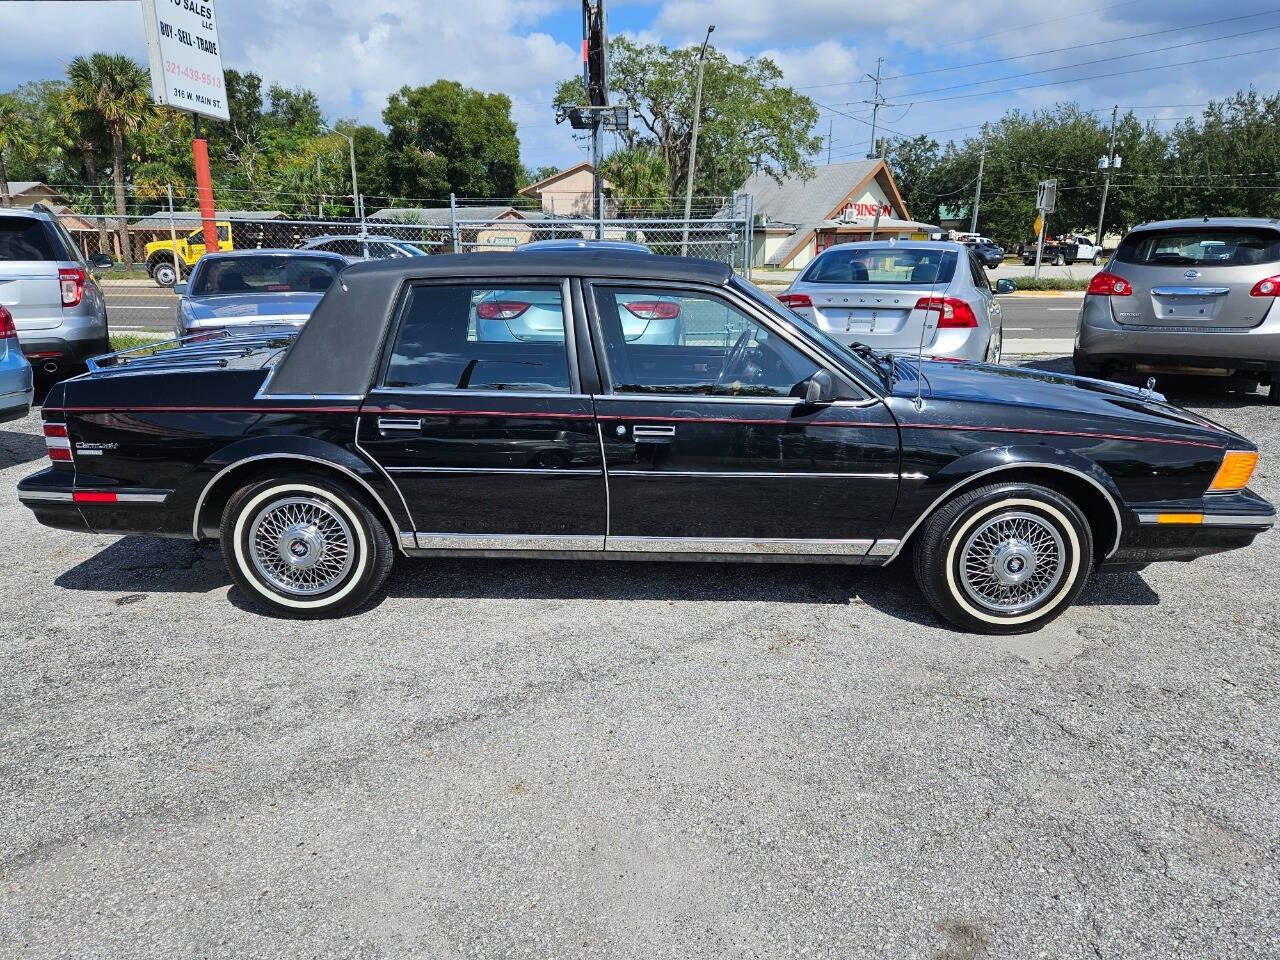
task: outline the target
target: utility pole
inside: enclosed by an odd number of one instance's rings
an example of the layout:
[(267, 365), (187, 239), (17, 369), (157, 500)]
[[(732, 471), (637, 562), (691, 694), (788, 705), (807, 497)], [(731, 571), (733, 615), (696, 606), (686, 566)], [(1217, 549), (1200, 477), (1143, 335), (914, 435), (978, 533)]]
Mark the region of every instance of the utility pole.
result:
[(970, 230), (971, 233), (977, 233), (977, 229), (983, 177), (987, 147), (985, 139), (984, 138), (980, 159)]
[(699, 55), (692, 127), (690, 153), (687, 173), (683, 233), (681, 248), (681, 256), (687, 256), (687, 251), (694, 175), (696, 163), (697, 142), (700, 116), (700, 105), (705, 63), (705, 56), (710, 37), (715, 28), (714, 23), (708, 26)]
[(877, 143), (877, 135), (878, 112), (881, 106), (886, 105), (885, 101), (881, 95), (881, 76), (883, 61), (882, 57), (877, 59), (877, 66), (875, 75), (868, 74), (864, 76), (874, 81), (875, 87), (874, 98), (870, 101), (863, 101), (873, 105), (873, 116), (871, 134), (871, 152), (867, 155), (870, 157), (874, 156)]
[(831, 119), (829, 119), (829, 129), (827, 141), (827, 165), (830, 165), (831, 161), (832, 143), (833, 127), (833, 123)]
[(1118, 105), (1113, 107), (1109, 144), (1104, 176), (1104, 185), (1095, 240), (1097, 248), (1101, 250), (1103, 239), (1103, 228), (1106, 202), (1108, 197), (1111, 172), (1115, 164), (1115, 148), (1116, 126), (1118, 109)]

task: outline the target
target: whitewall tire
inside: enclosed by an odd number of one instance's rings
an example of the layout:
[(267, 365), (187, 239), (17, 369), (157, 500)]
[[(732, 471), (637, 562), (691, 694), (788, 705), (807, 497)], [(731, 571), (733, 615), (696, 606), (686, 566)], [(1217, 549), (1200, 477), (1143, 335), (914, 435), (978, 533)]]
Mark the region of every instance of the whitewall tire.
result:
[(936, 611), (956, 625), (976, 632), (1000, 634), (1031, 632), (1063, 613), (1082, 591), (1093, 565), (1093, 536), (1086, 517), (1071, 500), (1054, 490), (1033, 484), (1012, 482), (985, 486), (960, 494), (937, 510), (922, 526), (915, 550), (915, 574), (923, 592)]
[(295, 618), (334, 617), (362, 606), (384, 582), (391, 569), (394, 553), (388, 532), (358, 494), (339, 482), (305, 473), (251, 483), (232, 496), (224, 512), (221, 528), (221, 544), (225, 562), (234, 581), (257, 604), (279, 615)]

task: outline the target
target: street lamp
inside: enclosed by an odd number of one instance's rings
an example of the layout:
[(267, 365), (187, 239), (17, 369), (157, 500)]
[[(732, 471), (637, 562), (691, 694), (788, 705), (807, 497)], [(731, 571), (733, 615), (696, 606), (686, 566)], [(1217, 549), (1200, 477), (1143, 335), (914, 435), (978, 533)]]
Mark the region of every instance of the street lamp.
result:
[(700, 104), (706, 52), (710, 37), (715, 28), (714, 23), (708, 26), (699, 55), (690, 153), (687, 174), (683, 232), (681, 248), (681, 256), (687, 256), (687, 252), (694, 172), (696, 164), (697, 141), (700, 116)]
[(322, 128), (347, 140), (349, 147), (350, 173), (351, 172), (353, 205), (361, 222), (363, 234), (364, 226), (364, 214), (362, 200), (359, 195), (358, 186), (355, 155), (353, 138), (338, 130), (331, 128)]

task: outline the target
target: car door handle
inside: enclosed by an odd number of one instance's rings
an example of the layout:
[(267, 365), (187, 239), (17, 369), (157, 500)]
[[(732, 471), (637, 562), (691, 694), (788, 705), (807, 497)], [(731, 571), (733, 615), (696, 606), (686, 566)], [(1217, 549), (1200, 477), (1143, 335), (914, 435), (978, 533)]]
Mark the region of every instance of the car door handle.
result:
[(380, 431), (421, 431), (423, 421), (419, 418), (394, 418), (378, 417), (377, 426)]
[(638, 424), (633, 427), (632, 431), (634, 440), (638, 443), (645, 442), (662, 442), (670, 440), (675, 436), (675, 427), (670, 425), (642, 425)]

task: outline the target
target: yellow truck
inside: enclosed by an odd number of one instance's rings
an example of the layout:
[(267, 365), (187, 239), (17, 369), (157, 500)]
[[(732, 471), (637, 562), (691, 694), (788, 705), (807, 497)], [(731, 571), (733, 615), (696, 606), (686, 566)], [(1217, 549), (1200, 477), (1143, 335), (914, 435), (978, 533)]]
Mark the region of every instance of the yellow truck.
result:
[[(162, 287), (172, 287), (179, 281), (179, 270), (182, 278), (186, 276), (197, 261), (206, 252), (202, 226), (189, 232), (180, 234), (176, 238), (177, 266), (175, 270), (175, 241), (164, 239), (151, 242), (145, 245), (147, 273)], [(216, 224), (220, 251), (235, 249), (234, 237), (231, 222), (219, 220)]]

